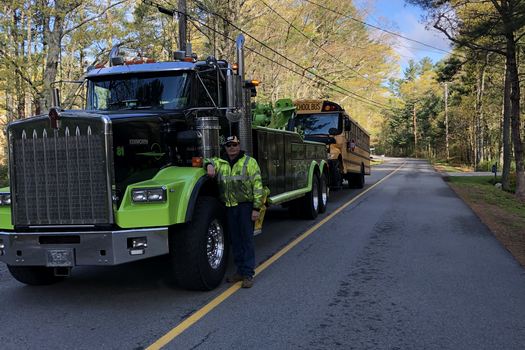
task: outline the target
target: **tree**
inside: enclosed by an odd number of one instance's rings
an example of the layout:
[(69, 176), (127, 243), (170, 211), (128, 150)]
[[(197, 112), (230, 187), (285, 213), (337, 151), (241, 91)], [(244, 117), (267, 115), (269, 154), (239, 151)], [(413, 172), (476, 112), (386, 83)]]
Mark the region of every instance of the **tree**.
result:
[[(505, 90), (510, 103), (504, 103), (504, 117), (510, 117), (516, 167), (516, 197), (525, 202), (525, 159), (520, 110), (520, 101), (521, 97), (517, 53), (517, 44), (525, 33), (525, 2), (518, 0), (494, 0), (479, 2), (472, 2), (460, 0), (407, 0), (411, 3), (419, 5), (429, 11), (429, 20), (432, 25), (460, 47), (465, 47), (478, 52), (492, 52), (505, 56), (505, 62), (507, 82), (509, 88)], [(509, 183), (503, 183), (507, 187)]]

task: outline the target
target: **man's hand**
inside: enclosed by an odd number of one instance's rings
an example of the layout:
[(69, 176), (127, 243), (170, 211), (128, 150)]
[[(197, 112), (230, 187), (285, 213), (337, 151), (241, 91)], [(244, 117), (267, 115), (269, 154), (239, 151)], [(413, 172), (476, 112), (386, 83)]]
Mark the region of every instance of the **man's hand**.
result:
[(216, 174), (214, 166), (212, 164), (208, 164), (206, 168), (207, 171), (207, 175), (212, 178), (215, 177)]
[(252, 218), (251, 216), (252, 221), (255, 221), (253, 222), (257, 221), (257, 218), (258, 220), (260, 214), (259, 211), (255, 210), (252, 210)]

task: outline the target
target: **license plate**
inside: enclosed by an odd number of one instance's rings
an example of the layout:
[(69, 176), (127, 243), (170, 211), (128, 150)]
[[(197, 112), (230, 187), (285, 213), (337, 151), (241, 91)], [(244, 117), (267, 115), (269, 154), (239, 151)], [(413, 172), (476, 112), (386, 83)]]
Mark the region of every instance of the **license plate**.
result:
[(47, 251), (47, 267), (74, 267), (74, 256), (73, 249), (51, 249)]

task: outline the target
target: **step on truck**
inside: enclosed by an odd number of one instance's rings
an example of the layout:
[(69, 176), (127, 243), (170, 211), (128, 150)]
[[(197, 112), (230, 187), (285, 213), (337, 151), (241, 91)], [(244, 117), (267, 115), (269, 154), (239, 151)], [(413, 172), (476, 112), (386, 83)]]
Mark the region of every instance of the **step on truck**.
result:
[(288, 129), (299, 131), (306, 140), (321, 142), (327, 145), (327, 155), (330, 171), (330, 188), (335, 190), (342, 189), (343, 180), (346, 180), (349, 188), (363, 188), (365, 183), (365, 175), (370, 175), (371, 171), (370, 162), (370, 134), (356, 121), (337, 103), (326, 100), (297, 100), (293, 102), (297, 109), (297, 114), (288, 125)]
[(222, 281), (228, 259), (229, 245), (223, 205), (219, 202), (217, 183), (208, 177), (202, 165), (203, 159), (221, 154), (221, 143), (228, 134), (236, 133), (240, 138), (243, 149), (258, 160), (268, 195), (267, 205), (293, 203), (305, 217), (313, 218), (326, 209), (328, 173), (325, 145), (303, 140), (298, 133), (263, 127), (252, 128), (251, 97), (255, 91), (255, 84), (244, 78), (244, 36), (237, 39), (237, 65), (212, 57), (199, 61), (189, 52), (175, 52), (173, 62), (156, 62), (118, 47), (112, 50), (107, 66), (90, 67), (85, 77), (86, 104), (83, 110), (63, 110), (57, 101), (47, 114), (13, 122), (7, 127), (10, 177), (10, 187), (0, 189), (0, 261), (4, 262), (15, 279), (29, 285), (51, 284), (67, 277), (75, 266), (110, 266), (168, 254), (175, 281), (183, 288), (199, 290), (213, 289)]

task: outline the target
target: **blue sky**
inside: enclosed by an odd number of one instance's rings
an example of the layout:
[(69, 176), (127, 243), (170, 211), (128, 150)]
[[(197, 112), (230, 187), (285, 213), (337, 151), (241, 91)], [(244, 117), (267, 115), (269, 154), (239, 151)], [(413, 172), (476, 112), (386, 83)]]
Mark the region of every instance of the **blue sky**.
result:
[[(450, 52), (449, 42), (444, 35), (433, 29), (427, 30), (423, 22), (422, 17), (424, 13), (420, 8), (407, 4), (402, 0), (355, 0), (354, 4), (365, 13), (367, 23), (398, 33), (404, 36)], [(445, 57), (446, 53), (398, 37), (394, 37), (394, 49), (400, 58), (400, 75), (410, 59), (418, 61), (424, 57), (430, 57), (434, 63)]]

